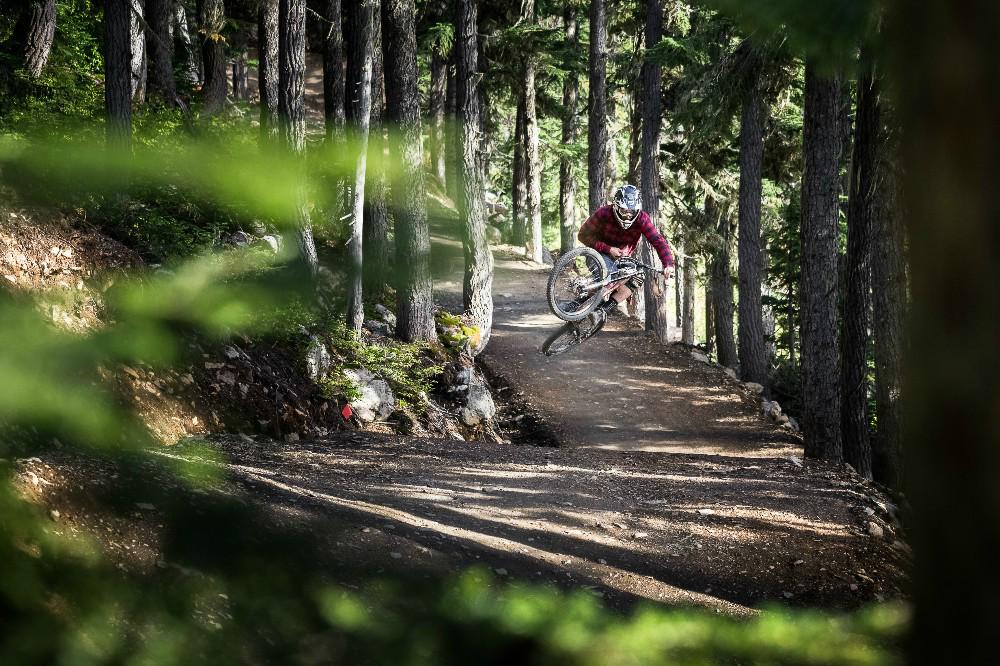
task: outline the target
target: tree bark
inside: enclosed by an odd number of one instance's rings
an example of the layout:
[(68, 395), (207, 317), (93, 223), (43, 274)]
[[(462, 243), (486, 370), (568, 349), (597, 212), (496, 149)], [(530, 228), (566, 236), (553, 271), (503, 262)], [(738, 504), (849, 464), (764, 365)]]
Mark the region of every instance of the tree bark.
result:
[(607, 38), (605, 6), (605, 0), (591, 0), (589, 17), (590, 27), (588, 115), (588, 197), (589, 209), (592, 213), (605, 202), (608, 196), (606, 177), (606, 159), (608, 136), (607, 131), (607, 117), (606, 42)]
[(323, 83), (325, 127), (327, 139), (334, 139), (343, 133), (346, 118), (345, 105), (346, 65), (344, 54), (344, 44), (342, 18), (342, 0), (326, 0), (324, 7), (324, 17), (327, 22), (324, 26)]
[(642, 104), (641, 87), (641, 77), (634, 85), (635, 92), (632, 97), (632, 107), (630, 116), (629, 149), (626, 182), (635, 184), (640, 182), (641, 154)]
[[(641, 184), (643, 207), (655, 225), (660, 226), (659, 217), (659, 153), (661, 118), (661, 70), (660, 65), (645, 57), (642, 66), (642, 123)], [(648, 275), (644, 287), (645, 322), (646, 330), (653, 331), (660, 340), (665, 342), (670, 339), (670, 328), (667, 301), (667, 283), (661, 275)], [(645, 42), (648, 48), (659, 43), (662, 36), (662, 0), (648, 0), (645, 30)], [(659, 259), (644, 239), (641, 243), (641, 258), (645, 263), (660, 267)]]
[(148, 53), (148, 93), (150, 98), (157, 100), (166, 106), (173, 107), (177, 105), (176, 83), (173, 64), (174, 47), (171, 32), (171, 25), (174, 13), (173, 0), (146, 0), (147, 22), (152, 33), (147, 41)]
[(440, 43), (435, 43), (432, 49), (430, 71), (429, 110), (430, 134), (429, 147), (432, 172), (442, 186), (445, 186), (447, 176), (445, 138), (445, 119), (447, 100), (448, 60)]
[[(536, 56), (526, 48), (523, 57), (522, 86), (521, 97), (524, 107), (525, 131), (524, 138), (525, 142), (523, 162), (526, 173), (527, 189), (527, 206), (526, 213), (528, 257), (539, 264), (542, 260), (541, 211), (541, 179), (539, 157), (539, 129), (536, 100)], [(535, 23), (535, 0), (522, 0), (521, 9), (521, 20), (527, 26)]]
[(373, 44), (374, 13), (377, 0), (359, 0), (349, 6), (350, 30), (347, 91), (349, 100), (347, 111), (353, 126), (353, 133), (357, 155), (353, 192), (352, 221), (352, 231), (349, 243), (351, 263), (351, 284), (348, 295), (347, 324), (356, 333), (360, 333), (364, 318), (363, 305), (363, 239), (364, 211), (369, 127), (372, 103), (372, 87), (374, 63)]
[(395, 267), (398, 271), (397, 288), (397, 336), (407, 341), (436, 339), (433, 311), (432, 281), (429, 267), (430, 243), (426, 211), (418, 82), (415, 0), (384, 0), (382, 22), (388, 119), (398, 127), (398, 151), (400, 174), (390, 190), (395, 226)]
[(738, 332), (738, 348), (741, 379), (768, 386), (768, 358), (765, 343), (762, 306), (763, 261), (761, 243), (761, 224), (763, 141), (766, 107), (763, 101), (761, 87), (762, 65), (760, 56), (754, 49), (750, 49), (752, 73), (750, 84), (744, 95), (741, 122), (740, 145), (740, 172), (738, 218), (739, 231), (738, 246), (739, 303)]
[[(564, 154), (560, 161), (560, 252), (565, 253), (575, 248), (577, 233), (576, 208), (575, 160), (568, 154)], [(563, 87), (562, 143), (565, 153), (577, 142), (577, 116), (579, 78), (575, 70), (571, 66), (567, 72)], [(567, 53), (575, 53), (578, 46), (577, 8), (571, 1), (564, 4), (564, 18), (565, 40)]]
[(260, 101), (260, 125), (262, 141), (266, 144), (273, 143), (277, 138), (279, 127), (278, 117), (279, 49), (279, 0), (262, 0), (258, 21), (258, 82)]
[(146, 99), (147, 71), (146, 44), (146, 36), (144, 26), (143, 3), (139, 0), (130, 0), (131, 77), (131, 90), (132, 98), (135, 103), (142, 104)]
[(689, 256), (684, 259), (684, 281), (683, 285), (684, 295), (682, 326), (682, 342), (689, 345), (695, 345), (695, 304), (697, 260), (694, 256)]
[(906, 304), (906, 276), (904, 250), (904, 234), (901, 217), (896, 208), (896, 181), (883, 122), (879, 134), (877, 178), (873, 184), (876, 190), (873, 196), (876, 206), (873, 223), (872, 276), (876, 414), (877, 432), (871, 443), (872, 451), (872, 471), (874, 479), (892, 488), (901, 488), (903, 479), (902, 466), (903, 416), (901, 403), (903, 394), (902, 377)]
[(446, 143), (445, 147), (446, 163), (446, 190), (453, 202), (458, 203), (460, 197), (461, 181), (460, 175), (461, 167), (461, 130), (459, 126), (459, 121), (457, 71), (457, 58), (454, 46), (449, 61), (446, 88)]
[(711, 286), (714, 315), (714, 323), (718, 362), (722, 365), (734, 369), (738, 367), (738, 356), (733, 330), (734, 305), (731, 272), (731, 250), (733, 231), (733, 226), (728, 213), (722, 210), (714, 198), (707, 196), (705, 204), (705, 213), (710, 223), (716, 226), (721, 242), (714, 255), (711, 272)]
[[(185, 76), (187, 83), (194, 85), (200, 83), (201, 79), (200, 68), (200, 59), (195, 45), (191, 38), (184, 0), (170, 0), (173, 4), (173, 23), (176, 41), (182, 45), (182, 53), (178, 55), (184, 63)], [(273, 0), (262, 0), (266, 3)], [(277, 16), (277, 9), (275, 8), (275, 16)], [(277, 24), (277, 18), (275, 18), (275, 27)]]
[(131, 118), (131, 19), (130, 0), (106, 0), (104, 19), (105, 35), (105, 60), (104, 64), (105, 88), (106, 133), (109, 146), (126, 152), (130, 146), (132, 129)]
[(873, 197), (877, 192), (875, 185), (877, 162), (878, 137), (881, 122), (878, 98), (879, 92), (867, 51), (862, 51), (862, 66), (857, 87), (857, 102), (848, 214), (846, 289), (844, 305), (841, 378), (842, 386), (841, 424), (845, 462), (851, 464), (857, 472), (866, 478), (872, 477), (868, 403), (868, 358), (871, 318), (871, 250), (873, 221), (877, 204)]
[(248, 75), (248, 35), (242, 27), (233, 32), (231, 47), (233, 52), (232, 73), (232, 95), (234, 100), (249, 100)]
[(460, 209), (464, 225), (463, 243), (465, 258), (465, 271), (463, 285), (463, 296), (466, 319), (479, 330), (479, 340), (471, 348), (472, 354), (478, 354), (487, 344), (491, 333), (493, 304), (492, 299), (493, 260), (486, 237), (486, 223), (484, 209), (484, 177), (478, 153), (481, 147), (479, 134), (481, 126), (478, 89), (478, 0), (457, 0), (456, 37), (456, 67), (457, 101), (461, 114), (462, 130), (462, 184), (460, 200)]
[(843, 99), (838, 79), (820, 77), (810, 61), (806, 69), (803, 151), (804, 158), (801, 233), (801, 281), (800, 294), (803, 425), (806, 456), (840, 463), (843, 456), (840, 420), (839, 352), (837, 322), (837, 283), (839, 199), (839, 168), (842, 146), (839, 120)]
[(30, 78), (37, 79), (41, 74), (48, 61), (54, 39), (57, 21), (56, 0), (31, 0), (21, 12), (13, 31), (14, 51), (23, 58), (24, 68)]
[[(305, 107), (304, 103), (305, 61), (305, 0), (280, 0), (279, 13), (279, 119), (283, 141), (287, 149), (296, 156), (301, 156), (305, 150)], [(297, 232), (300, 259), (314, 278), (318, 271), (319, 266), (306, 199), (304, 182), (295, 194), (296, 201), (293, 221)]]
[(516, 246), (522, 247), (526, 244), (527, 224), (528, 175), (525, 157), (526, 151), (526, 120), (524, 99), (522, 94), (519, 98), (516, 111), (512, 176), (512, 224), (511, 243)]
[(706, 278), (704, 295), (705, 309), (705, 345), (707, 354), (712, 354), (714, 350), (715, 337), (714, 324), (714, 316), (712, 292), (710, 273), (710, 264), (706, 260)]
[(225, 106), (228, 89), (227, 73), (224, 38), (221, 34), (225, 23), (225, 17), (223, 0), (198, 0), (202, 56), (204, 64), (204, 84), (202, 90), (202, 105), (201, 118), (206, 119), (219, 113)]
[(371, 299), (380, 300), (386, 298), (392, 251), (389, 235), (390, 227), (388, 204), (389, 185), (387, 180), (386, 165), (388, 159), (386, 131), (384, 120), (385, 104), (385, 88), (382, 40), (381, 11), (377, 2), (373, 17), (373, 42), (372, 99), (369, 120), (369, 157), (366, 172), (366, 193), (365, 216), (363, 227), (364, 269), (364, 291)]
[(1000, 534), (1000, 450), (997, 315), (1000, 309), (1000, 215), (996, 186), (1000, 179), (1000, 127), (995, 110), (1000, 106), (1000, 62), (996, 57), (996, 26), (1000, 24), (1000, 5), (994, 2), (955, 3), (938, 0), (920, 3), (896, 3), (890, 42), (898, 48), (896, 73), (903, 124), (902, 187), (911, 271), (912, 308), (908, 321), (905, 409), (907, 416), (905, 487), (912, 503), (915, 611), (910, 632), (908, 664), (991, 663), (996, 659), (995, 627), (1000, 626), (1000, 576), (996, 563)]

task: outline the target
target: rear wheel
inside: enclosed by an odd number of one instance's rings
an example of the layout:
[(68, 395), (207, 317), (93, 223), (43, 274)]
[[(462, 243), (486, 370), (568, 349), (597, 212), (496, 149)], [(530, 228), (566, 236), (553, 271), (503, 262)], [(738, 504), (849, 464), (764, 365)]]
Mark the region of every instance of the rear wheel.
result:
[(559, 329), (542, 344), (542, 351), (547, 357), (561, 354), (591, 337), (601, 330), (606, 322), (606, 314), (602, 311), (597, 311), (582, 321), (568, 323)]
[(579, 247), (563, 255), (552, 269), (548, 281), (547, 292), (550, 309), (560, 319), (571, 322), (580, 321), (599, 306), (603, 293), (603, 282), (607, 276), (607, 269), (603, 257), (594, 249), (587, 247)]

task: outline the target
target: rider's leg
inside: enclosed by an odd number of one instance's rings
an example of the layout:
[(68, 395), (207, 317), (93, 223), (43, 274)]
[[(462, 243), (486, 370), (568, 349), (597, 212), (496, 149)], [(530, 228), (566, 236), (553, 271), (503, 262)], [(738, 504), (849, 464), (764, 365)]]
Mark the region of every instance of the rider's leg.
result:
[(631, 295), (632, 291), (626, 284), (622, 284), (611, 294), (611, 298), (618, 304), (626, 301)]

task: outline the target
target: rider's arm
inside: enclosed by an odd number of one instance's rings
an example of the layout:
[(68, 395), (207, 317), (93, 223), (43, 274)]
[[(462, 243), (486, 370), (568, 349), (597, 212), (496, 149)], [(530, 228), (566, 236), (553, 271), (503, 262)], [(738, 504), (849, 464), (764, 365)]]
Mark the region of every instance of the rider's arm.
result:
[(599, 222), (597, 212), (591, 215), (581, 227), (578, 236), (578, 240), (584, 245), (592, 248), (603, 254), (609, 254), (611, 248), (608, 244), (601, 240), (599, 234)]
[(668, 242), (652, 222), (649, 216), (644, 213), (639, 222), (641, 232), (657, 253), (664, 268), (674, 268), (675, 262), (672, 251)]

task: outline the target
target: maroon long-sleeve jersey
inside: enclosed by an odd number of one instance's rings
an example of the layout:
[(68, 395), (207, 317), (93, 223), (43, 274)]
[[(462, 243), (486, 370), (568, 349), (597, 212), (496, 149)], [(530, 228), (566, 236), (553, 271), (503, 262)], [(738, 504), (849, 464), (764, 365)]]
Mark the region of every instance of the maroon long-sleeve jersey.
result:
[(646, 212), (641, 211), (636, 221), (627, 229), (623, 229), (617, 220), (611, 205), (604, 205), (596, 210), (581, 227), (578, 236), (580, 242), (604, 254), (608, 254), (611, 247), (615, 247), (622, 251), (623, 256), (633, 255), (641, 236), (644, 236), (657, 253), (664, 267), (673, 267), (675, 262), (672, 251), (666, 239), (657, 229)]

